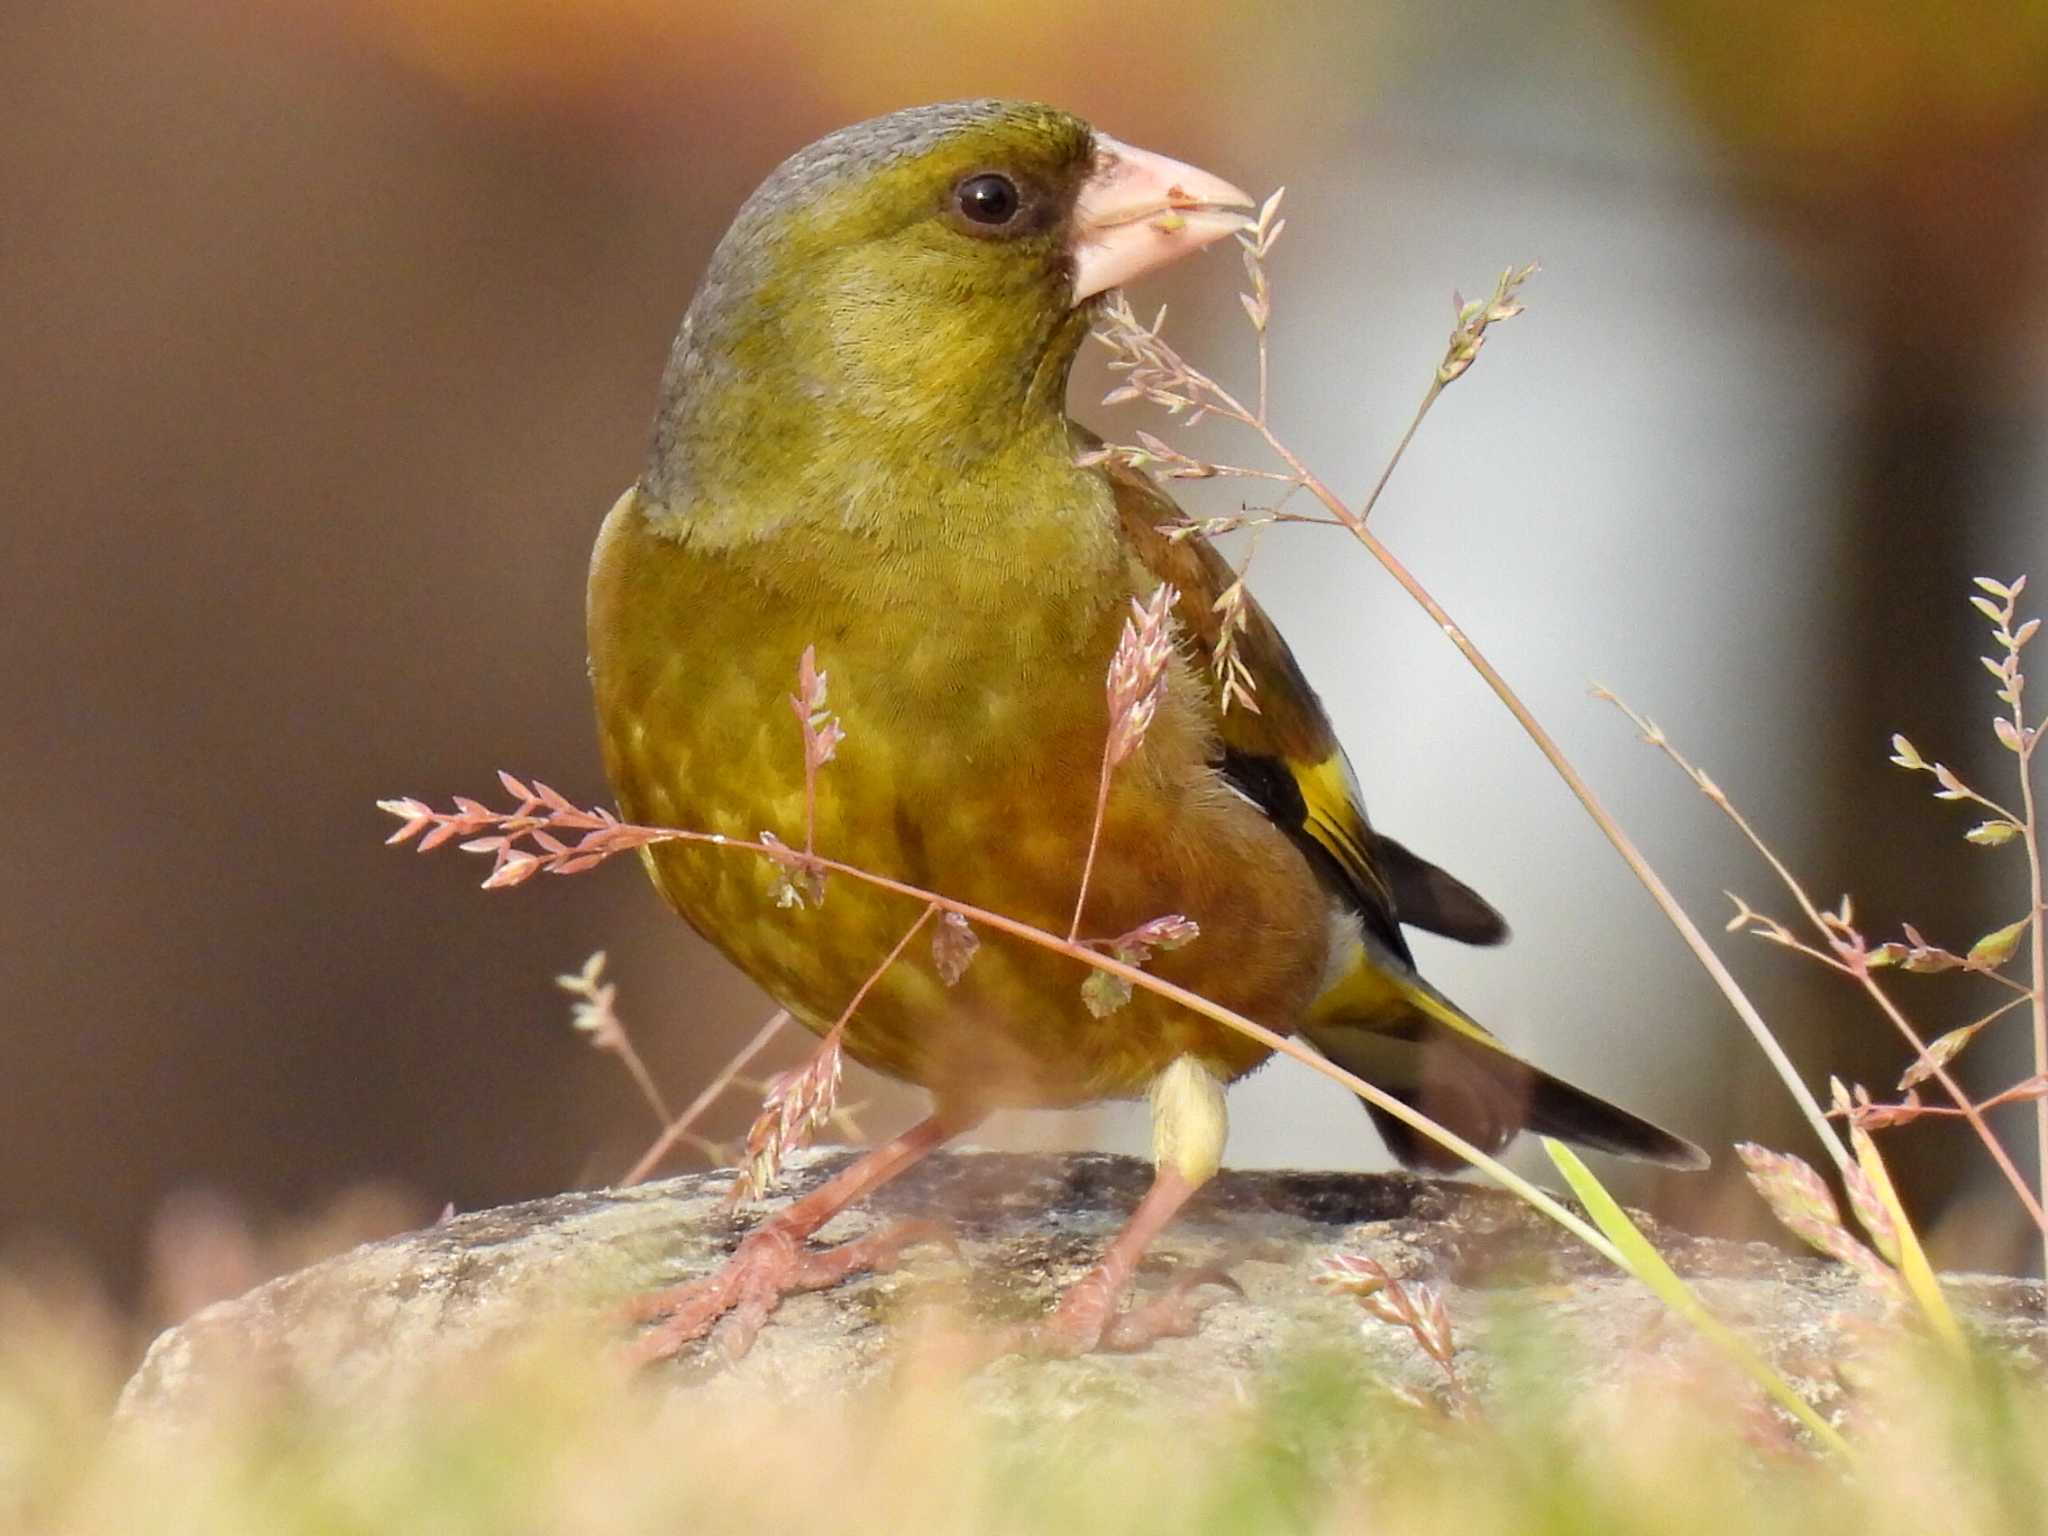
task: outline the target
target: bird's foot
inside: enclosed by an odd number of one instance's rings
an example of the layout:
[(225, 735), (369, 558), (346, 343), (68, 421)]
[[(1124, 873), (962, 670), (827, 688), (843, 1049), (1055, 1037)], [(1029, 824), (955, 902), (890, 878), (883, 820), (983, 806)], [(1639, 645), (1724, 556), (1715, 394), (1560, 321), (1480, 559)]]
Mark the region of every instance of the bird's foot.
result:
[(627, 1360), (636, 1367), (672, 1357), (688, 1345), (710, 1334), (711, 1348), (729, 1362), (747, 1353), (767, 1318), (787, 1295), (830, 1288), (854, 1273), (893, 1271), (906, 1248), (927, 1241), (955, 1244), (950, 1231), (931, 1221), (905, 1221), (830, 1248), (810, 1249), (801, 1234), (770, 1220), (746, 1236), (725, 1264), (712, 1274), (634, 1299), (626, 1308), (630, 1321), (653, 1324), (627, 1347)]
[(1099, 1264), (1066, 1290), (1051, 1314), (1040, 1322), (1004, 1331), (990, 1358), (1013, 1353), (1067, 1359), (1094, 1352), (1127, 1353), (1142, 1351), (1160, 1339), (1195, 1336), (1202, 1316), (1217, 1299), (1198, 1294), (1210, 1285), (1243, 1297), (1242, 1287), (1220, 1267), (1203, 1266), (1178, 1275), (1164, 1295), (1121, 1312), (1117, 1309), (1130, 1279), (1107, 1264)]
[(1192, 1337), (1197, 1334), (1201, 1317), (1221, 1298), (1199, 1294), (1209, 1286), (1243, 1299), (1245, 1293), (1236, 1280), (1220, 1267), (1204, 1267), (1177, 1277), (1163, 1295), (1116, 1315), (1105, 1328), (1097, 1347), (1105, 1351), (1127, 1353), (1145, 1350), (1158, 1339)]

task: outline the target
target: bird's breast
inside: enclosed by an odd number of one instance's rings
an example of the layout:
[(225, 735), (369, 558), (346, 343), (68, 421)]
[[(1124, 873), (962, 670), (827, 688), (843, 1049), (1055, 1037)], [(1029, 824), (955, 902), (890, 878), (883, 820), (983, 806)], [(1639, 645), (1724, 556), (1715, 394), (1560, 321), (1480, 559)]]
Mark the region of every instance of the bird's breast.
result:
[[(1091, 833), (1108, 714), (1101, 681), (1122, 622), (1126, 587), (1092, 603), (1056, 586), (1041, 600), (1014, 582), (1001, 605), (967, 612), (952, 594), (880, 607), (812, 597), (780, 602), (738, 562), (706, 559), (615, 510), (593, 567), (590, 619), (592, 673), (607, 767), (627, 818), (753, 840), (765, 831), (798, 848), (810, 837), (822, 855), (1061, 934), (1070, 926)], [(1157, 971), (1286, 1029), (1312, 992), (1326, 946), (1325, 899), (1299, 855), (1261, 816), (1213, 783), (1200, 724), (1185, 710), (1163, 712), (1141, 754), (1116, 775), (1080, 936), (1106, 940), (1170, 911), (1195, 918), (1203, 937), (1154, 963)], [(1230, 1030), (1144, 995), (1103, 1017), (1082, 1000), (1083, 964), (987, 932), (957, 985), (942, 982), (925, 935), (906, 948), (864, 1001), (847, 1038), (857, 1059), (950, 1096), (1019, 1104), (1071, 1103), (1138, 1092), (1177, 1054), (1196, 1054), (1233, 1077), (1266, 1053)], [(813, 1028), (827, 1028), (923, 911), (922, 902), (834, 876), (820, 904), (790, 905), (786, 875), (767, 859), (680, 842), (652, 849), (648, 867), (669, 903), (761, 985)], [(846, 736), (806, 794), (802, 732), (789, 702), (804, 647), (812, 645)]]

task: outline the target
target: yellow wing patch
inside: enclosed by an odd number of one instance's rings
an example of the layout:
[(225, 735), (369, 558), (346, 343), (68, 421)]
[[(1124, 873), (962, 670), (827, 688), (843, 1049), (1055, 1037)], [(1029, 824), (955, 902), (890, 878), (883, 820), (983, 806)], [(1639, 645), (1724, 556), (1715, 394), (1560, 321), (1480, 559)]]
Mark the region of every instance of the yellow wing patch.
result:
[(1286, 764), (1303, 798), (1303, 830), (1329, 853), (1361, 891), (1371, 894), (1389, 911), (1393, 904), (1392, 890), (1369, 852), (1371, 835), (1360, 807), (1361, 797), (1351, 768), (1340, 749), (1313, 765), (1290, 759)]
[(1417, 1027), (1439, 1026), (1464, 1039), (1506, 1053), (1502, 1043), (1418, 977), (1375, 964), (1368, 947), (1360, 943), (1348, 968), (1312, 1002), (1307, 1021), (1312, 1025), (1341, 1022), (1416, 1039)]

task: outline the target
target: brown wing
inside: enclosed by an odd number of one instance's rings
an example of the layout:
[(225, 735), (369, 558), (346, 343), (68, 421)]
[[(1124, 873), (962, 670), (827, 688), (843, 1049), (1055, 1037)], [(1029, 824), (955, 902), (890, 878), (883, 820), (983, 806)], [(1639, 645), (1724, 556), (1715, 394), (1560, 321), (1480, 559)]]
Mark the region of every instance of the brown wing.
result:
[(1166, 529), (1185, 521), (1179, 508), (1149, 477), (1125, 465), (1106, 465), (1128, 544), (1149, 570), (1180, 592), (1176, 614), (1208, 677), (1224, 754), (1218, 770), (1296, 841), (1375, 934), (1405, 961), (1413, 962), (1399, 926), (1404, 922), (1470, 943), (1498, 943), (1508, 932), (1498, 913), (1467, 886), (1370, 827), (1352, 770), (1318, 698), (1276, 627), (1247, 593), (1243, 600), (1244, 624), (1233, 645), (1252, 686), (1254, 709), (1235, 701), (1225, 710), (1213, 663), (1224, 632), (1218, 604), (1237, 575), (1213, 545), (1199, 536), (1168, 538)]

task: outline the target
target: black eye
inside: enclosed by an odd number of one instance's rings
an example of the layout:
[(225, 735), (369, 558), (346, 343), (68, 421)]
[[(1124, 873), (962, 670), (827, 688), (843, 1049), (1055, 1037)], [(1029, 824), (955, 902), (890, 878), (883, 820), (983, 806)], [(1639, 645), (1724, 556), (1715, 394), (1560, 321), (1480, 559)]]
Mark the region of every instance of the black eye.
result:
[(1005, 176), (994, 173), (982, 173), (965, 178), (955, 189), (955, 202), (961, 214), (972, 222), (988, 226), (999, 226), (1010, 222), (1019, 210), (1022, 201), (1015, 183)]

